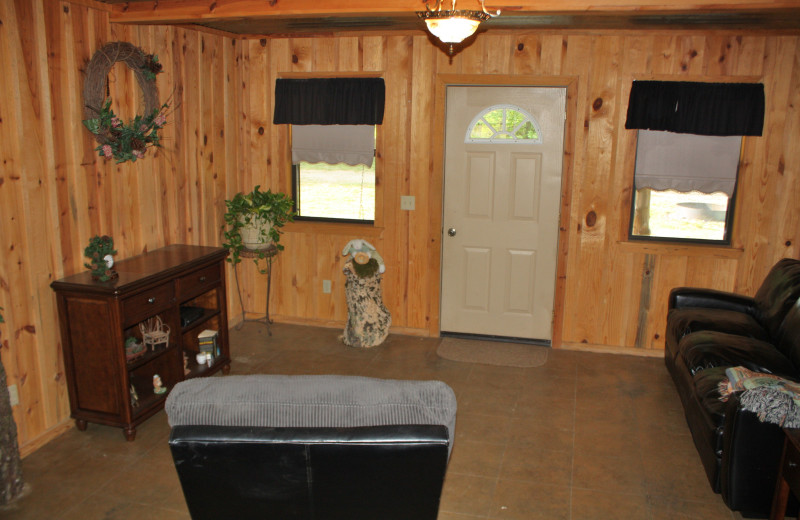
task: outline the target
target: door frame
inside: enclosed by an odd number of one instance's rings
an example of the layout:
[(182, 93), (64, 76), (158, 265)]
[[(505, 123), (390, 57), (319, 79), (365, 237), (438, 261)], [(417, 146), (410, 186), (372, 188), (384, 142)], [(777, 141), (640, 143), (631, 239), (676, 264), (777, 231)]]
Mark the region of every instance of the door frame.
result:
[(431, 248), (428, 267), (435, 276), (430, 292), (429, 309), (431, 309), (428, 333), (433, 337), (440, 337), (441, 271), (444, 181), (444, 150), (446, 103), (446, 90), (448, 86), (506, 86), (559, 87), (566, 88), (566, 107), (562, 169), (556, 279), (553, 312), (553, 327), (551, 345), (555, 349), (562, 345), (563, 315), (567, 258), (570, 234), (569, 228), (574, 161), (575, 117), (577, 110), (578, 76), (558, 76), (438, 74), (436, 78), (434, 101), (434, 139), (433, 174), (430, 179), (431, 224), (428, 231)]

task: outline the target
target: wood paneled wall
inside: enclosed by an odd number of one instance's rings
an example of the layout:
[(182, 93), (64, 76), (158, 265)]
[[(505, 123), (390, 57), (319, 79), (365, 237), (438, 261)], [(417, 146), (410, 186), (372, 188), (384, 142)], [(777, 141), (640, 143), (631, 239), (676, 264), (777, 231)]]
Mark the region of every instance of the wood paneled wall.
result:
[[(108, 234), (114, 237), (119, 259), (172, 243), (219, 244), (224, 200), (240, 189), (237, 137), (240, 114), (237, 41), (218, 36), (167, 27), (110, 25), (105, 6), (47, 0), (10, 0), (0, 2), (0, 135), (2, 155), (0, 178), (0, 245), (0, 301), (6, 321), (2, 328), (2, 358), (10, 384), (18, 385), (21, 405), (14, 408), (23, 453), (29, 452), (68, 424), (69, 408), (54, 298), (49, 285), (52, 280), (83, 270), (83, 251), (92, 235)], [(165, 69), (157, 78), (161, 100), (169, 103), (168, 123), (163, 132), (163, 148), (135, 163), (115, 164), (96, 155), (93, 138), (83, 126), (83, 69), (95, 51), (108, 41), (129, 41), (158, 56)], [(143, 110), (135, 76), (120, 62), (111, 69), (108, 91), (116, 113), (127, 120)]]
[[(770, 266), (781, 256), (797, 257), (800, 234), (796, 196), (800, 187), (800, 150), (794, 145), (800, 128), (797, 99), (800, 94), (799, 36), (755, 33), (672, 31), (628, 32), (547, 31), (515, 34), (484, 33), (451, 61), (424, 36), (304, 38), (244, 42), (243, 53), (249, 68), (241, 73), (248, 90), (260, 92), (245, 97), (245, 111), (253, 118), (249, 134), (252, 180), (289, 191), (285, 128), (267, 125), (271, 115), (270, 93), (276, 77), (298, 74), (382, 73), (387, 83), (386, 117), (381, 128), (378, 167), (382, 192), (375, 230), (343, 226), (304, 225), (287, 228), (285, 253), (279, 262), (272, 310), (283, 319), (342, 322), (346, 317), (339, 248), (360, 233), (373, 240), (388, 264), (384, 284), (385, 301), (393, 316), (393, 325), (410, 332), (437, 335), (441, 206), (442, 96), (438, 93), (444, 78), (469, 78), (477, 83), (506, 81), (548, 85), (556, 79), (573, 84), (569, 109), (566, 165), (572, 179), (561, 211), (569, 215), (561, 234), (563, 279), (556, 300), (556, 335), (564, 345), (636, 352), (662, 350), (668, 291), (676, 285), (695, 285), (752, 294)], [(627, 241), (635, 149), (635, 132), (623, 129), (630, 86), (635, 79), (719, 81), (763, 81), (767, 97), (766, 136), (746, 139), (741, 170), (732, 248), (644, 244)], [(415, 195), (416, 211), (399, 210), (400, 195)], [(334, 280), (333, 295), (321, 294), (322, 279)]]
[[(557, 332), (562, 344), (635, 352), (656, 352), (662, 348), (667, 292), (675, 285), (704, 286), (752, 294), (769, 267), (782, 256), (798, 256), (800, 171), (800, 51), (798, 34), (679, 31), (629, 32), (556, 31), (482, 34), (452, 62), (422, 34), (410, 34), (240, 40), (180, 28), (110, 25), (107, 7), (87, 0), (10, 0), (0, 3), (0, 133), (2, 156), (0, 175), (0, 306), (5, 307), (1, 355), (11, 383), (18, 385), (22, 404), (14, 409), (24, 453), (30, 451), (67, 425), (69, 412), (51, 280), (83, 270), (83, 249), (93, 234), (112, 234), (121, 258), (171, 243), (220, 245), (224, 199), (255, 185), (289, 191), (288, 129), (271, 124), (274, 78), (295, 75), (381, 75), (387, 83), (386, 116), (378, 135), (378, 201), (375, 227), (298, 223), (286, 227), (286, 251), (276, 260), (270, 311), (279, 320), (342, 326), (346, 317), (340, 249), (352, 238), (365, 237), (377, 246), (387, 262), (383, 291), (397, 332), (437, 335), (441, 214), (442, 78), (459, 76), (486, 83), (509, 77), (549, 85), (555, 76), (572, 82), (566, 162), (572, 179), (562, 209), (566, 224), (561, 234), (562, 274), (556, 308)], [(764, 137), (746, 139), (741, 172), (733, 248), (646, 245), (626, 242), (635, 136), (622, 128), (632, 79), (763, 80), (768, 98)], [(126, 40), (158, 55), (165, 69), (158, 79), (161, 96), (174, 107), (164, 132), (163, 150), (134, 164), (114, 165), (95, 155), (95, 143), (81, 125), (83, 67), (103, 42)], [(134, 76), (118, 63), (111, 74), (109, 92), (122, 117), (130, 117), (140, 108)], [(247, 263), (238, 270), (246, 310), (263, 314), (266, 280)], [(229, 315), (235, 320), (240, 312), (233, 271), (229, 270)], [(416, 211), (400, 211), (400, 195), (416, 196)], [(333, 280), (333, 293), (322, 294), (322, 279)]]

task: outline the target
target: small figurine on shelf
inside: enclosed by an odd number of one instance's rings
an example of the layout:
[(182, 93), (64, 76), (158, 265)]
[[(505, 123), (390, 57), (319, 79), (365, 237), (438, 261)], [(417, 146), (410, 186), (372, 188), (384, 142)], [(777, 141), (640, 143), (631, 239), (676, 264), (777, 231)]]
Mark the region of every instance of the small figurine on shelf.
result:
[(126, 360), (130, 362), (136, 359), (145, 353), (146, 348), (145, 348), (144, 344), (135, 337), (131, 336), (126, 339), (125, 344)]
[(158, 374), (153, 374), (153, 389), (154, 393), (159, 395), (164, 394), (168, 389), (164, 386), (160, 377)]
[(130, 387), (130, 398), (132, 407), (138, 407), (139, 405), (139, 401), (138, 394), (133, 384), (131, 384)]
[(210, 367), (213, 363), (213, 356), (209, 353), (205, 352), (201, 352), (196, 354), (196, 360), (199, 366), (205, 364)]
[(189, 356), (187, 352), (183, 352), (183, 362), (184, 376), (188, 376), (191, 371), (188, 365), (189, 363)]
[(91, 260), (83, 265), (87, 268), (91, 269), (92, 279), (104, 282), (118, 278), (118, 273), (112, 269), (114, 262), (113, 255), (118, 252), (114, 249), (113, 238), (107, 235), (91, 237), (89, 244), (84, 251), (84, 255)]
[(156, 315), (139, 323), (139, 328), (145, 345), (149, 350), (154, 351), (158, 348), (167, 348), (169, 341), (170, 327), (164, 323), (160, 316)]

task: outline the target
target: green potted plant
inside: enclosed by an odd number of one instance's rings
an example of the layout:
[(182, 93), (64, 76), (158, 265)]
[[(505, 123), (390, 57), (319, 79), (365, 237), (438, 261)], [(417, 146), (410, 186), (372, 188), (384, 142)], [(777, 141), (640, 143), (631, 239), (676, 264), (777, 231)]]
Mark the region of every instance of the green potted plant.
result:
[[(294, 214), (292, 199), (285, 194), (269, 190), (265, 192), (260, 190), (259, 184), (249, 193), (237, 193), (231, 200), (226, 200), (227, 211), (223, 217), (228, 227), (224, 234), (225, 240), (223, 246), (231, 252), (230, 256), (227, 260), (235, 265), (241, 261), (241, 254), (246, 251), (256, 264), (274, 254), (274, 250), (284, 250), (280, 242), (280, 229), (287, 222), (292, 222)], [(259, 269), (263, 273), (267, 271)]]

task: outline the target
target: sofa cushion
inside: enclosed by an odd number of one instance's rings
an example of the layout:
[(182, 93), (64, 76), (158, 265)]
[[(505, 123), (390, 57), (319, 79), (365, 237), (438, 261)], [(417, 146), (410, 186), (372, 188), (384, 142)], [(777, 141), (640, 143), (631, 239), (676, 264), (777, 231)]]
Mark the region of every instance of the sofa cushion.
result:
[(443, 425), (447, 427), (451, 447), (455, 430), (456, 400), (452, 388), (440, 381), (415, 381), (389, 380), (350, 376), (317, 375), (301, 376), (271, 375), (249, 375), (190, 379), (175, 385), (167, 399), (165, 406), (170, 426), (189, 425), (293, 427), (346, 427), (396, 425)]
[(718, 331), (767, 341), (769, 337), (768, 332), (750, 315), (730, 310), (703, 308), (681, 308), (669, 310), (667, 318), (667, 337), (673, 337), (678, 341), (688, 334), (700, 331)]
[(772, 337), (777, 337), (779, 328), (789, 310), (800, 297), (800, 260), (785, 258), (775, 264), (768, 274), (754, 297), (760, 320)]
[(715, 367), (742, 366), (754, 371), (782, 375), (792, 376), (795, 372), (794, 365), (771, 344), (757, 339), (714, 331), (702, 331), (687, 335), (679, 342), (679, 351), (691, 373), (695, 374), (702, 370)]

